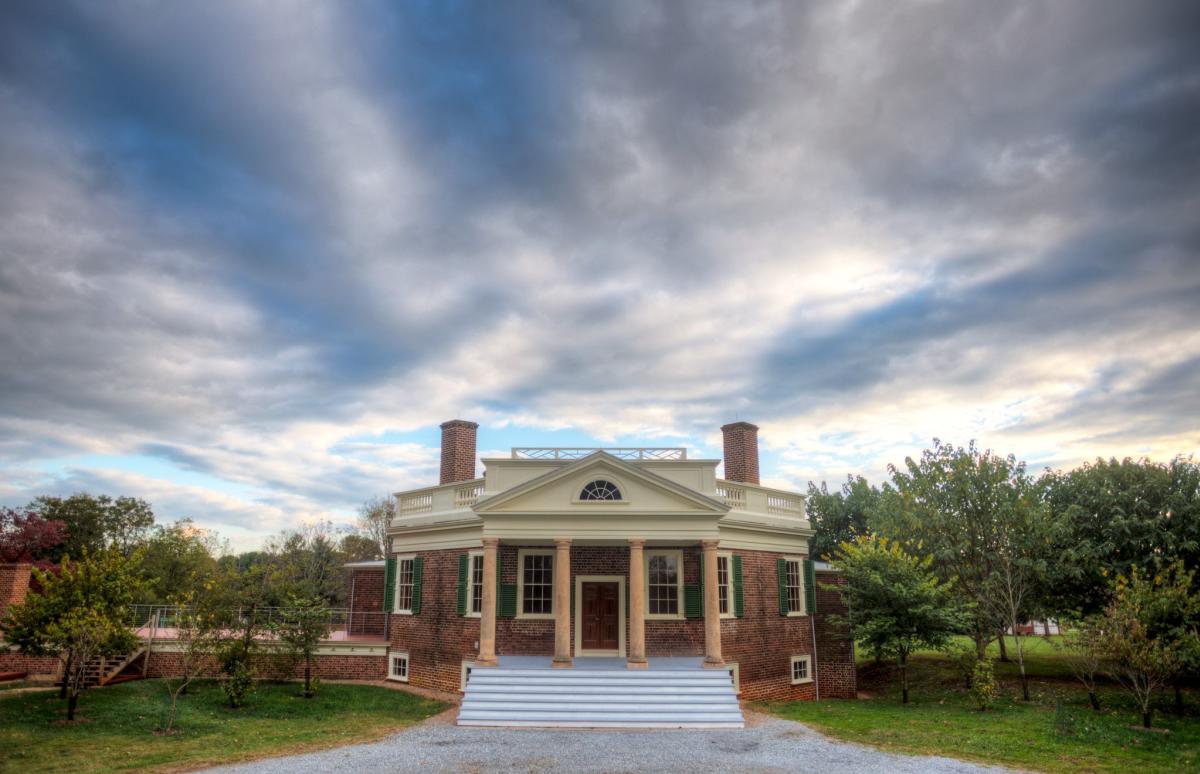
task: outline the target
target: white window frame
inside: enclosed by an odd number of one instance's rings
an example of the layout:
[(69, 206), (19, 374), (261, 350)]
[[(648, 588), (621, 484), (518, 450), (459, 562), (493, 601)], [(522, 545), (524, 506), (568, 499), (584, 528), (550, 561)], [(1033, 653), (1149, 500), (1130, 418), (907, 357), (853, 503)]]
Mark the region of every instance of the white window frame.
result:
[[(518, 549), (518, 556), (517, 569), (518, 573), (517, 584), (517, 606), (516, 617), (520, 619), (545, 620), (554, 618), (554, 600), (553, 585), (555, 554), (555, 549), (523, 549)], [(525, 574), (524, 569), (525, 558), (529, 556), (551, 556), (551, 613), (524, 613)]]
[[(685, 618), (683, 589), (684, 585), (684, 566), (683, 551), (679, 549), (645, 549), (644, 564), (645, 589), (647, 606), (646, 620), (677, 620)], [(651, 558), (657, 556), (675, 556), (677, 566), (676, 591), (677, 613), (649, 613), (650, 596), (649, 592), (650, 584), (650, 564)]]
[[(572, 497), (572, 504), (585, 507), (626, 506), (630, 504), (628, 488), (626, 482), (605, 472), (593, 475), (577, 480)], [(617, 487), (623, 497), (619, 500), (584, 500), (580, 497), (585, 487), (596, 480), (605, 480)]]
[[(466, 617), (481, 618), (482, 602), (483, 566), (484, 562), (483, 557), (483, 551), (470, 551), (468, 555), (467, 596), (467, 608)], [(481, 607), (480, 611), (474, 611), (474, 593), (475, 587), (474, 576), (474, 572), (476, 560), (478, 560), (480, 568), (480, 603)]]
[(400, 591), (402, 574), (401, 567), (401, 563), (405, 561), (413, 562), (413, 573), (410, 577), (410, 587), (415, 585), (415, 562), (416, 554), (395, 555), (395, 573), (393, 593), (394, 606), (393, 613), (405, 615), (412, 615), (411, 602), (414, 597), (410, 592), (410, 603), (408, 608), (400, 608), (399, 605), (401, 596)]
[[(813, 682), (812, 661), (810, 655), (799, 655), (790, 657), (789, 666), (789, 676), (791, 684), (805, 684)], [(801, 662), (805, 663), (805, 677), (798, 679), (795, 676), (795, 665)]]
[(725, 585), (727, 589), (727, 611), (719, 614), (721, 619), (728, 619), (735, 618), (735, 607), (733, 583), (733, 553), (730, 551), (717, 551), (718, 571), (718, 606), (720, 598), (719, 563), (723, 558), (726, 563), (726, 577), (727, 581)]
[[(799, 609), (795, 611), (791, 610), (789, 605), (788, 617), (801, 617), (807, 615), (806, 602), (806, 591), (804, 585), (805, 581), (804, 574), (804, 557), (798, 556), (786, 556), (782, 558), (787, 562), (795, 562), (797, 565), (798, 591), (799, 589), (798, 599)], [(780, 590), (786, 597), (787, 593), (787, 588)], [(787, 573), (785, 567), (785, 578)]]
[[(411, 660), (408, 652), (389, 652), (388, 657), (388, 680), (403, 682), (409, 682), (409, 678), (411, 673)], [(395, 659), (403, 657), (404, 663), (404, 675), (398, 675), (395, 671)]]

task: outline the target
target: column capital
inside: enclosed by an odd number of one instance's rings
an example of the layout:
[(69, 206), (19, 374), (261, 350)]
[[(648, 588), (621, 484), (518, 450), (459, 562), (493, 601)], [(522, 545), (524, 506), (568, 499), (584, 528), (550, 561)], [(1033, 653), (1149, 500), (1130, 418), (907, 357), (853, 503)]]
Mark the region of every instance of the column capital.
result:
[(703, 549), (708, 550), (715, 550), (719, 547), (720, 541), (716, 538), (703, 538), (700, 542)]
[(643, 538), (629, 538), (627, 543), (631, 546), (629, 547), (642, 548), (645, 546), (646, 540)]
[(490, 547), (498, 547), (500, 543), (500, 537), (482, 537), (482, 543), (485, 548)]
[(554, 538), (555, 547), (570, 547), (572, 543), (572, 539), (565, 537), (558, 537)]

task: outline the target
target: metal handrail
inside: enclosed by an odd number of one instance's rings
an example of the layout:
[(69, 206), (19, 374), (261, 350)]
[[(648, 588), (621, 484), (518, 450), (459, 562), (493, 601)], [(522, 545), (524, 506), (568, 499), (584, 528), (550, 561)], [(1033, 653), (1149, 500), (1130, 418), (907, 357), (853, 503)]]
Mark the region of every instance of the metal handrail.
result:
[(605, 452), (621, 459), (654, 460), (687, 460), (687, 447), (512, 447), (511, 452), (512, 459), (531, 459), (578, 460), (598, 451)]

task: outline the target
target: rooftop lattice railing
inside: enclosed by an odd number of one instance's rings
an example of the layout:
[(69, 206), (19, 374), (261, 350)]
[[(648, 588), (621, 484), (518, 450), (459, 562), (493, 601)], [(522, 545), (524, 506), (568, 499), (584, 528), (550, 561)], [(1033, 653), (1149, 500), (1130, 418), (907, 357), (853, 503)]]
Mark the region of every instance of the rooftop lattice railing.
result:
[(600, 450), (618, 458), (628, 460), (687, 460), (687, 449), (682, 447), (513, 447), (511, 453), (513, 459), (552, 460), (578, 460)]

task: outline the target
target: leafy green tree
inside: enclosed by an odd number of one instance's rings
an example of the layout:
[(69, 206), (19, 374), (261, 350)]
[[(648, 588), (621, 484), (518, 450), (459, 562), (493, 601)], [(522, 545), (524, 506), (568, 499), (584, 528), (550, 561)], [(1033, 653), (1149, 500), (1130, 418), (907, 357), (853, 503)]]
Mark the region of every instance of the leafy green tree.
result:
[(302, 599), (292, 598), (288, 607), (276, 629), (281, 641), (296, 660), (303, 660), (305, 666), (304, 673), (304, 698), (312, 698), (315, 692), (313, 681), (313, 667), (317, 650), (321, 641), (326, 637), (329, 629), (330, 611), (321, 598)]
[(173, 620), (176, 629), (175, 640), (180, 649), (179, 668), (175, 672), (161, 678), (168, 694), (169, 704), (162, 728), (163, 734), (172, 734), (180, 696), (185, 693), (192, 682), (209, 667), (220, 640), (222, 619), (214, 609), (200, 603), (201, 593), (195, 590), (189, 590), (170, 597), (170, 603), (177, 608)]
[(975, 642), (978, 659), (983, 660), (987, 644), (1003, 629), (1007, 616), (1000, 616), (990, 598), (996, 589), (998, 532), (999, 526), (1023, 509), (1032, 485), (1023, 465), (1011, 455), (1004, 457), (977, 448), (973, 441), (967, 448), (951, 446), (935, 439), (933, 448), (924, 451), (919, 461), (907, 457), (904, 469), (889, 465), (892, 482), (884, 486), (878, 507), (873, 512), (873, 528), (878, 534), (903, 541), (911, 549), (931, 554), (936, 574), (946, 583), (951, 582), (963, 608), (971, 612), (970, 632)]
[(1051, 509), (1056, 529), (1054, 575), (1051, 580), (1053, 612), (1065, 617), (1087, 615), (1102, 612), (1110, 599), (1112, 577), (1129, 574), (1134, 565), (1149, 569), (1180, 560), (1190, 567), (1200, 566), (1200, 462), (1179, 456), (1167, 464), (1135, 459), (1100, 459), (1070, 471), (1047, 471), (1039, 481), (1043, 497)]
[(154, 515), (149, 503), (139, 498), (125, 497), (112, 498), (106, 495), (93, 496), (84, 492), (67, 498), (53, 497), (37, 497), (27, 508), (45, 519), (62, 521), (66, 530), (66, 540), (52, 552), (49, 558), (57, 560), (64, 556), (80, 556), (85, 549), (94, 555), (113, 547), (128, 556), (147, 538), (154, 523)]
[(1139, 707), (1144, 728), (1151, 727), (1152, 701), (1155, 694), (1176, 679), (1187, 669), (1198, 647), (1197, 622), (1200, 618), (1200, 599), (1193, 590), (1194, 572), (1186, 569), (1180, 561), (1154, 574), (1143, 573), (1136, 565), (1129, 574), (1116, 577), (1112, 598), (1105, 610), (1102, 622), (1102, 642), (1111, 664), (1111, 675), (1132, 695)]
[(338, 552), (342, 561), (347, 562), (376, 560), (383, 557), (379, 552), (378, 545), (373, 539), (360, 534), (347, 534), (342, 537), (338, 545)]
[(810, 543), (812, 555), (821, 558), (832, 556), (842, 542), (849, 541), (868, 532), (869, 514), (878, 504), (881, 493), (862, 476), (849, 476), (839, 491), (829, 492), (826, 483), (822, 482), (819, 488), (813, 483), (809, 483), (805, 509), (816, 533)]
[(24, 602), (10, 607), (3, 623), (6, 640), (24, 653), (32, 655), (56, 655), (64, 662), (63, 685), (68, 700), (67, 719), (74, 720), (79, 694), (83, 688), (87, 666), (97, 657), (129, 653), (138, 643), (130, 627), (129, 607), (142, 584), (137, 567), (137, 557), (129, 558), (115, 550), (92, 554), (85, 550), (78, 562), (65, 557), (57, 573), (33, 570), (39, 589), (28, 594)]
[(842, 543), (833, 563), (843, 573), (846, 583), (842, 588), (849, 611), (846, 617), (838, 617), (848, 623), (856, 638), (867, 647), (896, 658), (900, 673), (903, 703), (909, 703), (909, 688), (907, 670), (908, 660), (913, 651), (922, 648), (944, 649), (965, 623), (965, 617), (952, 591), (953, 582), (941, 582), (932, 569), (933, 557), (919, 557), (906, 552), (898, 542), (878, 537), (861, 536), (853, 541)]
[(148, 581), (142, 602), (146, 604), (166, 604), (171, 597), (182, 593), (198, 591), (217, 569), (215, 554), (220, 550), (220, 544), (213, 533), (195, 527), (191, 520), (186, 519), (169, 525), (155, 527), (143, 548), (141, 564), (143, 575)]
[(1097, 690), (1097, 678), (1107, 668), (1103, 637), (1103, 624), (1099, 614), (1080, 619), (1071, 620), (1066, 627), (1065, 632), (1057, 646), (1066, 652), (1066, 662), (1073, 675), (1086, 689), (1092, 709), (1100, 712), (1101, 706)]
[(273, 605), (285, 606), (289, 597), (311, 598), (319, 597), (332, 606), (339, 606), (345, 597), (343, 560), (333, 536), (332, 524), (320, 523), (285, 532), (267, 542), (266, 549), (271, 556), (268, 562), (273, 569)]

